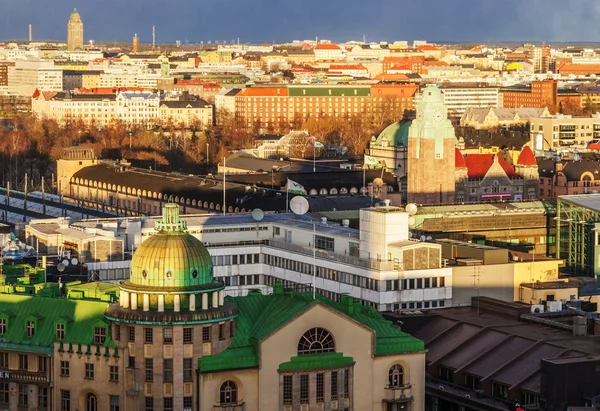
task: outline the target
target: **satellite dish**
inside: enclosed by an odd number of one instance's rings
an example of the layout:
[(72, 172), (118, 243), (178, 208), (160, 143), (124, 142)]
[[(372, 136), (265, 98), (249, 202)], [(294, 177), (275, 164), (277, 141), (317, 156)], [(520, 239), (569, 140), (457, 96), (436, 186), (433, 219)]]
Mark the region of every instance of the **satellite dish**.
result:
[(427, 241), (429, 241), (433, 240), (432, 236), (427, 236), (426, 240), (427, 238)]
[(384, 185), (384, 181), (380, 178), (375, 178), (373, 181), (373, 185), (376, 187), (380, 188)]
[(409, 226), (411, 226), (415, 225), (416, 221), (414, 217), (409, 217), (408, 222)]
[(303, 215), (307, 213), (309, 209), (309, 204), (307, 199), (301, 196), (295, 196), (290, 202), (290, 208), (294, 214), (299, 215)]
[(63, 263), (59, 263), (57, 266), (57, 270), (60, 272), (64, 272), (66, 268), (66, 267)]
[(422, 242), (426, 241), (426, 238), (423, 234), (420, 238), (421, 243)]
[(413, 203), (410, 203), (406, 205), (405, 210), (411, 216), (416, 214), (418, 210), (418, 209), (417, 205)]
[(77, 265), (78, 263), (78, 259), (76, 258), (72, 258), (70, 263), (72, 264), (70, 265)]
[(251, 214), (252, 214), (252, 218), (256, 221), (261, 221), (264, 217), (264, 211), (259, 208), (255, 209), (254, 209)]
[(66, 259), (62, 261), (62, 263), (65, 267), (69, 266), (69, 261), (70, 260)]

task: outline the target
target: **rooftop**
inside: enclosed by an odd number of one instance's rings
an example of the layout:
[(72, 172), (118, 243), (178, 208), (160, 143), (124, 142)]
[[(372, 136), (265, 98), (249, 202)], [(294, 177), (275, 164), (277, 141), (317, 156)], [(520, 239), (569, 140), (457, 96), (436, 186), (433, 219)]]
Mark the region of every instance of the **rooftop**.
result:
[[(284, 291), (280, 284), (276, 284), (273, 295), (264, 295), (257, 291), (252, 291), (245, 297), (227, 297), (226, 300), (238, 306), (239, 316), (236, 321), (236, 333), (231, 345), (219, 355), (200, 357), (198, 367), (202, 372), (244, 368), (257, 368), (259, 363), (258, 343), (291, 321), (318, 304), (322, 305), (366, 326), (375, 332), (376, 340), (375, 355), (385, 355), (403, 353), (421, 352), (424, 348), (423, 342), (402, 331), (391, 322), (384, 319), (375, 309), (355, 303), (351, 298), (344, 298), (341, 304), (318, 295), (313, 300), (312, 293), (298, 293), (290, 291)], [(318, 361), (322, 363), (336, 363), (345, 361), (345, 357), (328, 355), (317, 358), (304, 358), (302, 362)], [(285, 366), (291, 369), (301, 367), (296, 360)]]

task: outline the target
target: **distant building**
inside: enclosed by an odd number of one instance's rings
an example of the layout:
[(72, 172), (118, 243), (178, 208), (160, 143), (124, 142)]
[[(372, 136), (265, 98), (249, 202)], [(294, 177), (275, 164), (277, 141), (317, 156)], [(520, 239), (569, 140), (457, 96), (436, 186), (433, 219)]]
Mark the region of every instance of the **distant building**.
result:
[(579, 160), (548, 158), (539, 158), (537, 160), (540, 178), (540, 198), (547, 200), (555, 200), (561, 196), (569, 196), (573, 195), (594, 193), (600, 190), (600, 162), (594, 158)]
[(10, 94), (23, 95), (31, 97), (36, 89), (43, 91), (61, 91), (63, 88), (63, 80), (62, 69), (54, 65), (53, 61), (36, 61), (20, 60), (15, 62), (15, 66), (8, 66), (8, 91)]
[(134, 53), (138, 53), (139, 51), (139, 37), (135, 34), (132, 41), (132, 52)]
[(448, 108), (449, 116), (454, 117), (460, 117), (469, 108), (484, 108), (491, 107), (493, 108), (502, 106), (502, 96), (499, 91), (499, 87), (492, 87), (482, 83), (443, 83), (440, 87), (442, 92), (444, 105)]
[(526, 145), (521, 152), (515, 165), (510, 165), (500, 154), (469, 154), (464, 157), (456, 148), (456, 185), (455, 198), (456, 202), (476, 202), (501, 200), (505, 201), (534, 200), (538, 198), (538, 191), (539, 177), (537, 164), (532, 150)]
[(486, 129), (502, 127), (508, 127), (527, 124), (533, 118), (546, 118), (552, 116), (546, 108), (506, 108), (496, 107), (482, 108), (468, 107), (465, 111), (460, 120), (460, 125), (464, 127), (471, 127), (477, 129)]
[(403, 120), (392, 124), (385, 128), (377, 137), (373, 136), (370, 142), (368, 150), (368, 155), (374, 157), (389, 170), (393, 170), (397, 177), (401, 178), (407, 175), (407, 162), (408, 132), (412, 122)]
[(541, 108), (555, 106), (558, 104), (558, 80), (545, 80), (543, 81), (532, 81), (530, 85), (520, 85), (506, 88), (502, 90), (503, 107), (508, 108), (533, 107)]
[(179, 99), (177, 100), (164, 100), (160, 102), (159, 111), (160, 118), (163, 124), (182, 125), (186, 128), (196, 124), (203, 128), (213, 125), (213, 106), (209, 104), (204, 99)]
[(345, 60), (346, 56), (345, 52), (341, 49), (339, 45), (335, 44), (318, 44), (314, 49), (314, 57), (316, 61), (323, 60)]
[(600, 139), (600, 114), (595, 114), (589, 117), (575, 117), (568, 115), (559, 115), (561, 114), (550, 117), (530, 118), (530, 134), (534, 149), (537, 152), (544, 150), (556, 150), (562, 147), (567, 147), (577, 145), (584, 148), (590, 142)]
[(80, 16), (78, 12), (74, 9), (70, 16), (68, 24), (67, 32), (67, 47), (69, 51), (73, 51), (79, 49), (83, 49), (84, 35), (83, 28), (83, 24)]

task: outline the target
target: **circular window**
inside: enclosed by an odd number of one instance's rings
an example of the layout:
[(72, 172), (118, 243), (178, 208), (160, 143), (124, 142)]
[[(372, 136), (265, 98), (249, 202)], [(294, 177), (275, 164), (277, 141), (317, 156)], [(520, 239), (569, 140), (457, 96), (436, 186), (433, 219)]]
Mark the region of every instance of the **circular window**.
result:
[(146, 270), (143, 270), (142, 272), (142, 276), (145, 280), (147, 278), (147, 274)]
[(193, 278), (197, 278), (198, 274), (198, 272), (195, 268), (192, 272), (192, 276)]
[(166, 274), (166, 278), (169, 279), (173, 278), (172, 277), (172, 272), (170, 271), (169, 270)]

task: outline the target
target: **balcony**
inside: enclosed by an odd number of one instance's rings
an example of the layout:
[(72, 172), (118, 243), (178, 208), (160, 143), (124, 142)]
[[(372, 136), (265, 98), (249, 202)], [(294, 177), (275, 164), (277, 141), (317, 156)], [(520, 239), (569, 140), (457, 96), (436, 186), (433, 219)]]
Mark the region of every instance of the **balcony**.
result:
[(335, 253), (317, 249), (316, 252), (311, 248), (300, 246), (295, 244), (291, 244), (283, 241), (269, 240), (268, 242), (268, 246), (273, 248), (285, 250), (305, 255), (312, 258), (314, 253), (317, 259), (335, 262), (378, 271), (390, 271), (394, 270), (394, 261), (388, 261), (368, 260), (357, 257)]
[(384, 402), (401, 403), (408, 403), (413, 401), (413, 397), (411, 393), (411, 384), (399, 386), (386, 386), (385, 391)]
[(230, 404), (215, 404), (213, 407), (213, 411), (245, 411), (245, 403), (243, 402), (238, 402), (240, 403)]

